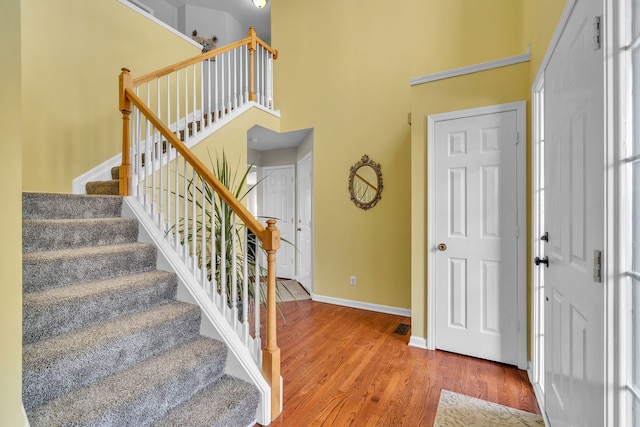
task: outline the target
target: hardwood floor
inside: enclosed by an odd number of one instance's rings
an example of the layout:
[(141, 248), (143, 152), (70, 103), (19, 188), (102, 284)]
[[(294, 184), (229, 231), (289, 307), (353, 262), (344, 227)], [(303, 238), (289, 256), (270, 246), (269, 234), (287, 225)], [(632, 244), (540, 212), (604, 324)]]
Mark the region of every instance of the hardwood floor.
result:
[(283, 413), (271, 426), (303, 427), (312, 426), (432, 426), (442, 388), (530, 412), (540, 413), (526, 372), (511, 366), (440, 351), (429, 351), (407, 346), (412, 331), (403, 336), (393, 333), (399, 323), (410, 324), (410, 318), (308, 301), (282, 303), (285, 319), (278, 318), (278, 340), (282, 356), (282, 375), (284, 383)]

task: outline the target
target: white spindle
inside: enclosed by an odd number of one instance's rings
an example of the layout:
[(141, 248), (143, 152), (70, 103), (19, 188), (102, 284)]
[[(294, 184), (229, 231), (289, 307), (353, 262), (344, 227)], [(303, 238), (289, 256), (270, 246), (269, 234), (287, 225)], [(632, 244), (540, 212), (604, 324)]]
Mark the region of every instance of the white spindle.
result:
[(226, 223), (226, 205), (224, 201), (220, 199), (221, 232), (220, 237), (220, 265), (221, 309), (222, 314), (226, 317), (227, 309), (227, 291), (226, 287), (227, 283), (226, 272)]
[(245, 225), (243, 232), (244, 241), (243, 244), (243, 253), (242, 298), (242, 335), (241, 337), (245, 346), (247, 345), (249, 336), (248, 307), (249, 303), (248, 292), (249, 278), (248, 263), (249, 259), (248, 257), (249, 253), (248, 238), (249, 230)]
[[(176, 70), (175, 77), (176, 97), (176, 119), (175, 123), (176, 131), (176, 135), (180, 140), (180, 131), (179, 127), (180, 119), (180, 89), (179, 70)], [(177, 165), (176, 163), (176, 167), (177, 169)]]
[(231, 52), (229, 51), (225, 54), (227, 54), (227, 67), (228, 77), (227, 84), (228, 89), (227, 108), (227, 112), (230, 114), (232, 110), (232, 97), (231, 84), (232, 80), (231, 67)]
[(197, 263), (197, 242), (198, 238), (197, 231), (197, 187), (197, 179), (195, 169), (192, 169), (192, 173), (190, 199), (191, 204), (192, 208), (191, 223), (191, 235), (190, 239), (191, 243), (192, 271), (195, 275), (198, 264)]
[(249, 100), (249, 81), (248, 83), (250, 71), (249, 69), (250, 65), (249, 56), (249, 49), (247, 45), (243, 46), (244, 51), (245, 63), (244, 75), (244, 79), (245, 83), (244, 82), (245, 96), (245, 103), (250, 101)]
[(214, 303), (216, 302), (215, 298), (217, 297), (217, 282), (216, 278), (217, 270), (217, 263), (216, 240), (216, 220), (215, 215), (216, 203), (215, 201), (216, 195), (212, 187), (211, 192), (211, 225), (210, 223), (211, 231), (211, 246), (210, 250), (211, 256), (211, 296)]
[(183, 159), (183, 179), (182, 177), (183, 185), (183, 239), (182, 256), (184, 261), (188, 264), (188, 250), (189, 246), (188, 239), (188, 220), (189, 216), (188, 211), (188, 185), (186, 177), (187, 175), (188, 165), (186, 159)]
[(260, 251), (257, 235), (255, 241), (254, 261), (255, 267), (254, 295), (254, 327), (255, 329), (254, 334), (254, 338), (259, 339), (260, 335), (260, 294), (261, 288), (260, 281), (261, 279), (259, 257)]
[(189, 93), (188, 86), (188, 71), (186, 68), (184, 71), (184, 115), (185, 113), (184, 120), (184, 142), (188, 141), (190, 138), (188, 126), (189, 107), (189, 103), (188, 94)]
[(220, 75), (221, 73), (220, 80), (221, 95), (220, 93), (221, 100), (221, 104), (222, 116), (223, 118), (226, 114), (225, 108), (226, 104), (225, 99), (225, 66), (224, 68), (225, 60), (225, 55), (223, 54), (221, 55), (220, 56), (220, 69), (221, 67)]
[(193, 89), (192, 98), (192, 121), (191, 119), (193, 135), (195, 136), (198, 131), (197, 124), (196, 122), (198, 121), (196, 114), (197, 108), (197, 98), (196, 93), (197, 95), (196, 78), (196, 66), (195, 63), (192, 67), (192, 91)]
[(219, 77), (218, 68), (218, 62), (216, 61), (214, 70), (215, 72), (215, 76), (214, 80), (215, 88), (214, 94), (215, 102), (215, 120), (211, 120), (213, 121), (217, 121), (219, 117), (219, 95), (218, 84), (219, 80), (218, 75)]
[(238, 49), (234, 49), (233, 52), (233, 63), (234, 67), (233, 78), (233, 83), (234, 89), (233, 96), (234, 108), (238, 109), (238, 100), (237, 79), (237, 61), (236, 50)]
[(236, 219), (236, 215), (234, 211), (232, 214), (232, 226), (231, 230), (232, 236), (232, 244), (231, 267), (232, 291), (231, 293), (232, 297), (231, 310), (232, 323), (234, 326), (237, 322), (238, 318), (237, 299), (238, 301), (237, 276), (237, 240)]
[(201, 255), (201, 275), (200, 279), (201, 285), (204, 289), (204, 284), (208, 282), (207, 275), (207, 238), (207, 227), (206, 214), (208, 210), (208, 205), (207, 201), (206, 196), (208, 192), (208, 186), (204, 180), (205, 179), (201, 179), (201, 184), (202, 188), (201, 195), (201, 237), (200, 241)]
[(206, 62), (207, 66), (207, 82), (208, 80), (207, 89), (207, 101), (208, 99), (207, 105), (208, 123), (210, 126), (213, 122), (212, 106), (211, 99), (211, 93), (212, 89), (211, 80), (211, 61), (210, 59)]

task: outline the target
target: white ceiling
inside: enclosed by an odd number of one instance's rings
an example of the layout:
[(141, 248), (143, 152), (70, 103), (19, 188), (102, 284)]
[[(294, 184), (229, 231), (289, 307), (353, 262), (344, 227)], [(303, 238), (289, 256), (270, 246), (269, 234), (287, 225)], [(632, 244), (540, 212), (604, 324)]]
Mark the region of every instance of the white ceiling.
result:
[(296, 147), (308, 136), (312, 129), (306, 129), (282, 133), (275, 132), (257, 125), (254, 125), (247, 133), (247, 144), (248, 148), (260, 151), (264, 151)]
[(237, 21), (247, 28), (254, 27), (258, 35), (267, 42), (271, 41), (270, 2), (262, 9), (257, 9), (253, 4), (252, 0), (165, 0), (175, 7), (180, 7), (186, 4), (223, 11), (228, 13), (234, 17)]

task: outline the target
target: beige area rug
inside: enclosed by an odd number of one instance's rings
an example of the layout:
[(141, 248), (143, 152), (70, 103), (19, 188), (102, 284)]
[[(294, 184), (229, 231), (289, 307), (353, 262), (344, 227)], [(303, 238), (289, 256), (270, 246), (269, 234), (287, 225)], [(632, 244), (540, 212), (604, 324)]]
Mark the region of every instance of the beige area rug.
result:
[(279, 302), (296, 301), (307, 300), (312, 298), (310, 296), (300, 283), (295, 280), (281, 279), (277, 279), (277, 299)]
[(435, 420), (434, 427), (466, 427), (470, 426), (481, 427), (515, 426), (538, 427), (545, 425), (541, 415), (531, 413), (515, 409), (483, 400), (442, 389)]

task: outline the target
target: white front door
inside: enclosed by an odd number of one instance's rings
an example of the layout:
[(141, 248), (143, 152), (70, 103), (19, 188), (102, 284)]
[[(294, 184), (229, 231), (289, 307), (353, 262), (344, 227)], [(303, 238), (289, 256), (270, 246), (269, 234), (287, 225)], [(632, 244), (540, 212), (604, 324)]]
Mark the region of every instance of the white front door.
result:
[(294, 223), (295, 208), (294, 201), (295, 197), (294, 180), (294, 165), (285, 165), (287, 166), (266, 167), (262, 168), (263, 172), (263, 193), (262, 216), (264, 217), (277, 219), (277, 226), (280, 231), (282, 243), (280, 248), (277, 253), (276, 258), (277, 266), (276, 271), (277, 277), (288, 278), (294, 278), (294, 249), (293, 244), (295, 244)]
[(296, 244), (297, 250), (296, 254), (297, 266), (297, 279), (311, 294), (312, 290), (312, 252), (313, 248), (312, 239), (312, 154), (310, 153), (297, 162), (297, 237)]
[(594, 255), (603, 249), (604, 223), (604, 135), (603, 126), (604, 90), (602, 50), (593, 50), (593, 18), (603, 14), (600, 0), (577, 0), (545, 71), (545, 151), (544, 166), (545, 180), (544, 223), (549, 235), (544, 247), (549, 266), (541, 264), (536, 268), (544, 268), (545, 316), (545, 408), (552, 426), (601, 426), (605, 424), (604, 413), (604, 299), (602, 283), (595, 279)]
[(447, 120), (434, 121), (434, 176), (428, 187), (435, 192), (435, 220), (433, 246), (429, 250), (435, 252), (435, 278), (435, 287), (435, 348), (515, 365), (523, 365), (518, 333), (519, 321), (519, 267), (523, 256), (519, 242), (519, 233), (524, 240), (524, 224), (520, 225), (518, 194), (525, 191), (523, 179), (518, 174), (518, 133), (524, 136), (524, 104), (519, 102), (520, 110), (512, 108), (505, 111), (489, 113), (470, 112), (468, 116)]

